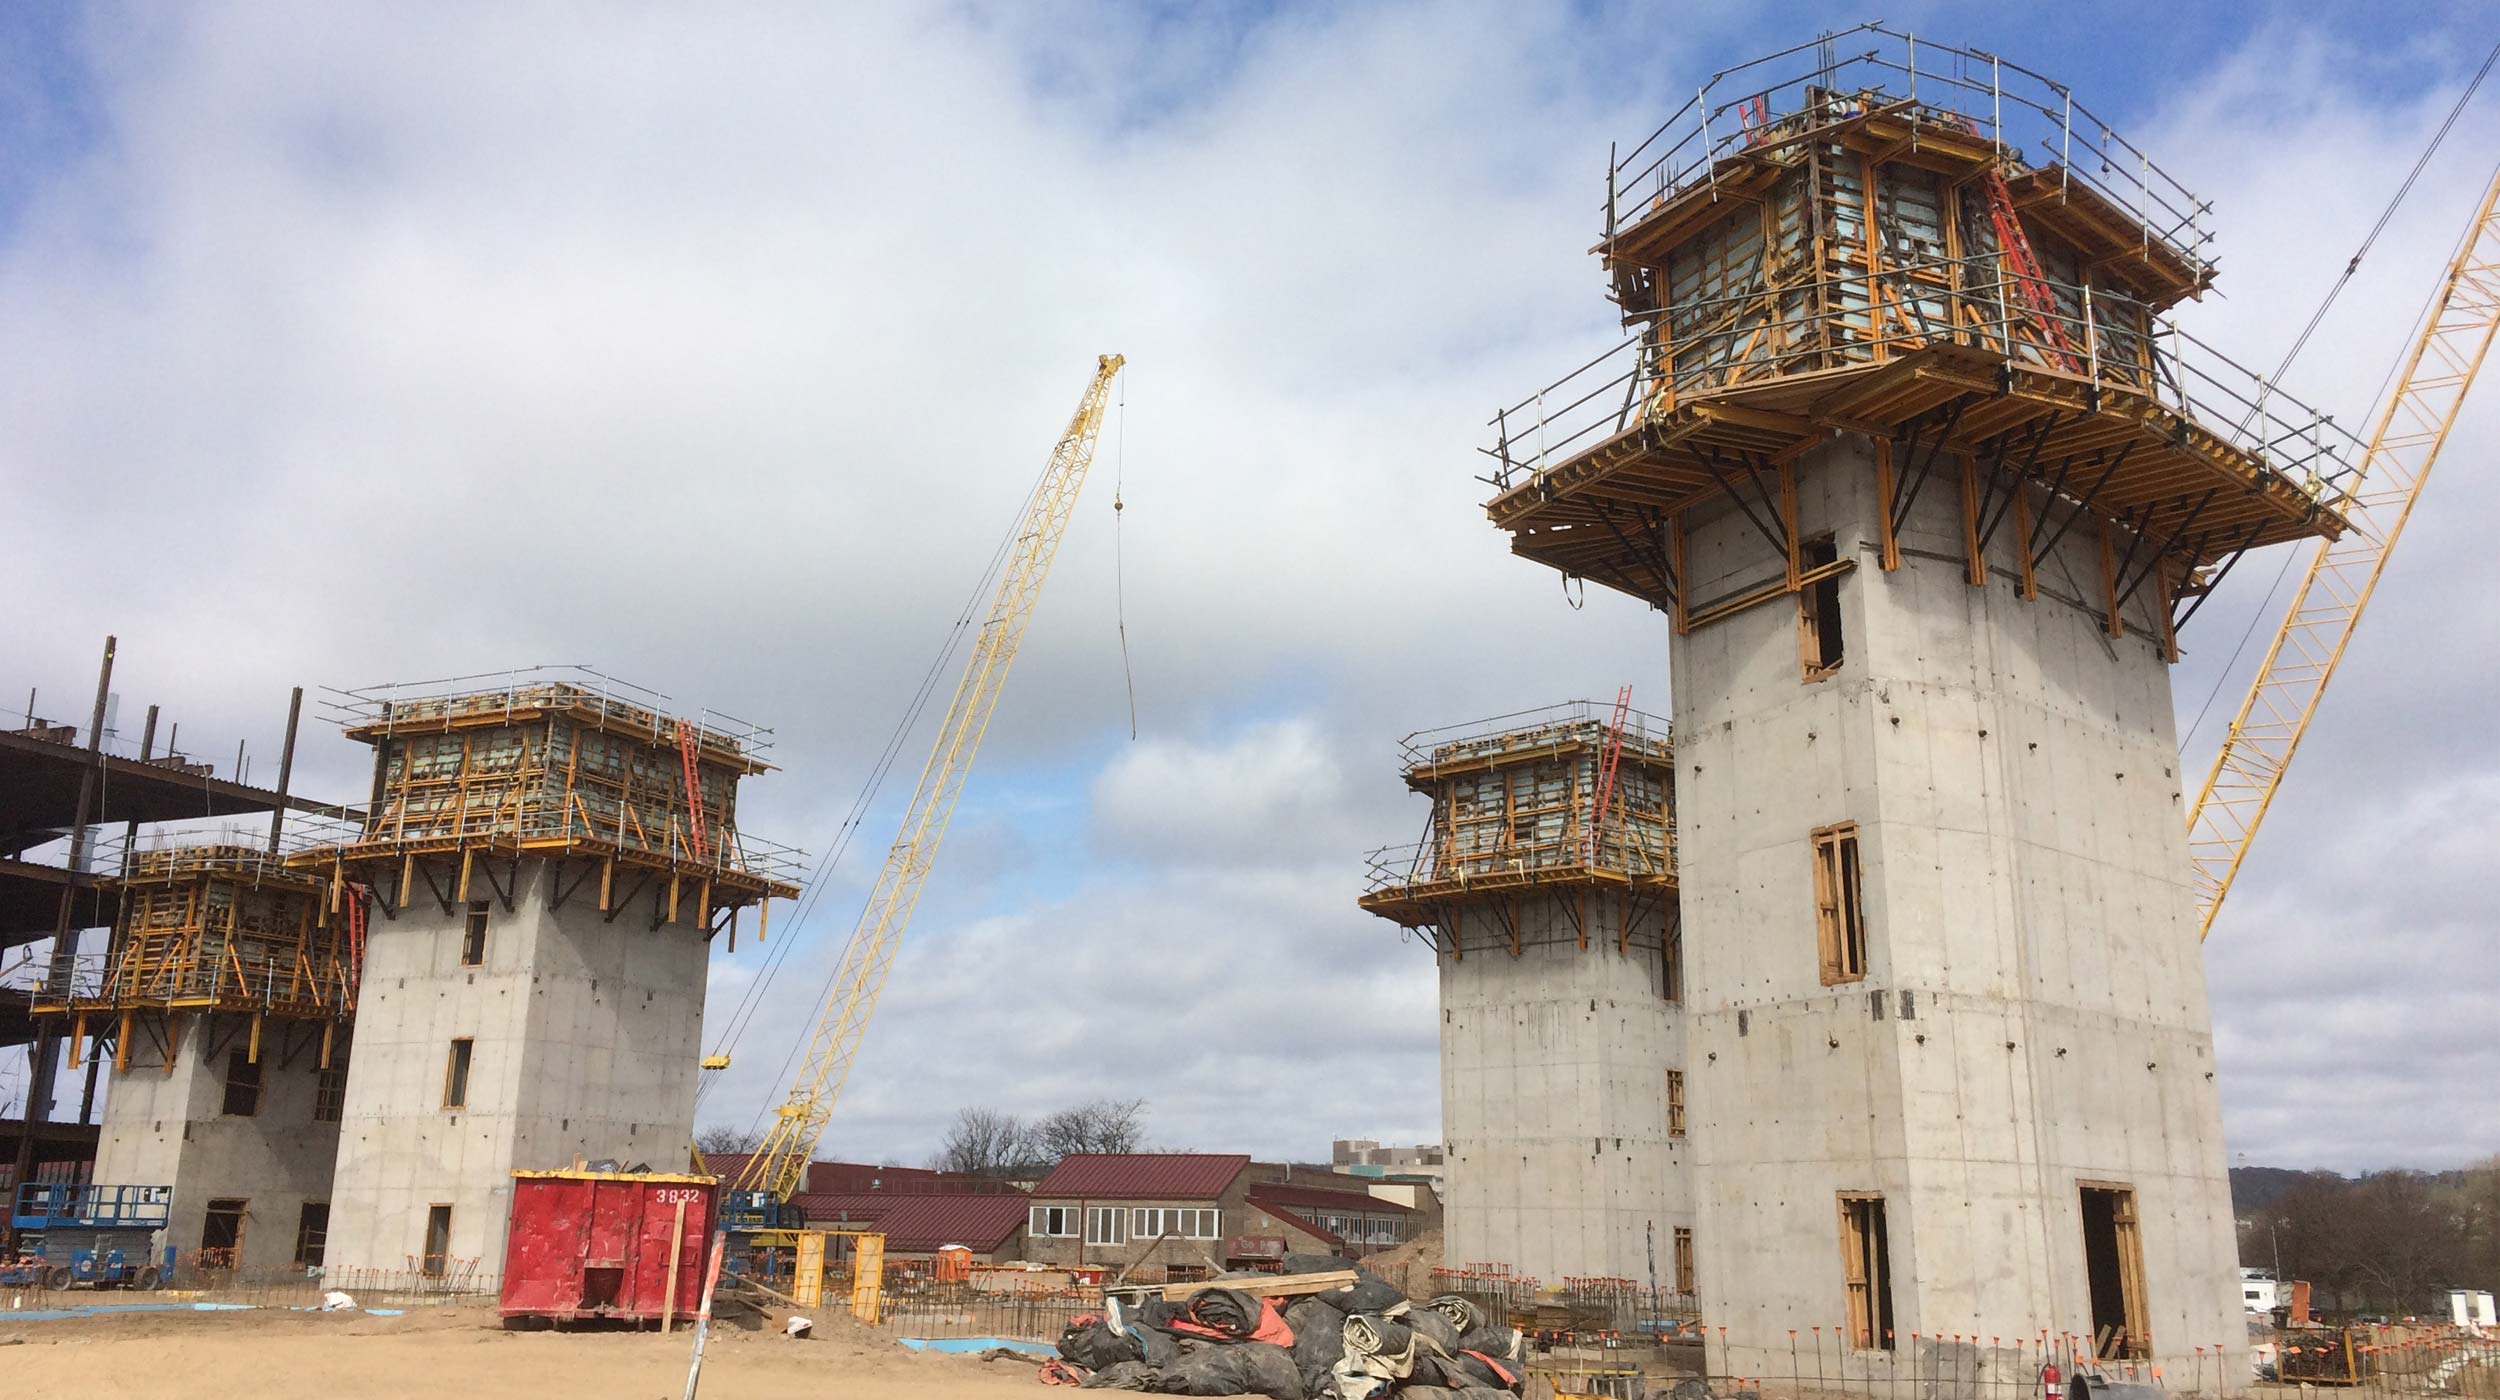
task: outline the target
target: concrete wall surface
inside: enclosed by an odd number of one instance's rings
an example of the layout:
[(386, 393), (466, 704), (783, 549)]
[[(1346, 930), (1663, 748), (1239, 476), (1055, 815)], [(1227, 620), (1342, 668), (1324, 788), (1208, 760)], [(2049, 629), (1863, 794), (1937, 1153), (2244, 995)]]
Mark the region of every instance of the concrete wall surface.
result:
[(109, 1072), (94, 1180), (103, 1185), (171, 1185), (174, 1189), (169, 1225), (157, 1243), (175, 1247), (186, 1265), (201, 1246), (208, 1203), (216, 1198), (246, 1201), (238, 1275), (265, 1277), (291, 1270), (303, 1205), (328, 1200), (341, 1125), (317, 1119), (319, 1029), (265, 1021), (261, 1046), (261, 1093), (250, 1117), (223, 1113), (231, 1055), (249, 1046), (248, 1018), (222, 1013), (177, 1016), (170, 1074), (160, 1040), (144, 1025), (135, 1030), (126, 1069)]
[[(2245, 1346), (2205, 985), (2195, 929), (2168, 677), (2148, 587), (2128, 608), (2122, 638), (2104, 631), (2099, 542), (2088, 523), (2070, 532), (2038, 570), (2039, 598), (2019, 596), (2010, 526), (1998, 537), (1985, 587), (1966, 582), (1958, 470), (1942, 462), (1903, 527), (1901, 568), (1881, 570), (1871, 446), (1845, 435), (1803, 458), (1797, 482), (1801, 531), (1828, 532), (1853, 569), (1839, 580), (1845, 659), (1828, 679), (1803, 678), (1795, 601), (1781, 597), (1676, 638), (1672, 648), (1698, 1252), (1707, 1323), (1726, 1327), (1736, 1370), (1774, 1375), (1787, 1365), (1789, 1329), (1838, 1329), (1846, 1318), (1839, 1194), (1880, 1193), (1888, 1231), (1895, 1333), (2016, 1338), (2093, 1332), (2080, 1209), (2084, 1183), (2120, 1184), (2136, 1194), (2152, 1348), (2176, 1377), (2220, 1347), (2236, 1380)], [(1844, 821), (1858, 824), (1867, 930), (1864, 980), (1824, 986), (1818, 954), (1812, 829)], [(1688, 586), (1696, 609), (1779, 577), (1781, 560), (1750, 522), (1731, 512), (1688, 519)], [(2019, 1370), (2018, 1353), (1980, 1360)]]
[(1453, 1266), (1490, 1261), (1551, 1282), (1574, 1276), (1647, 1279), (1653, 1229), (1662, 1286), (1672, 1287), (1672, 1230), (1692, 1225), (1684, 1141), (1667, 1136), (1666, 1071), (1682, 1067), (1682, 1010), (1662, 997), (1663, 914), (1635, 929), (1630, 953), (1619, 952), (1610, 926), (1592, 932), (1587, 949), (1558, 896), (1539, 895), (1518, 901), (1521, 947), (1515, 956), (1490, 913), (1465, 921), (1464, 957), (1440, 957), (1442, 1099), (1447, 1158), (1443, 1255)]
[[(705, 988), (707, 945), (689, 909), (683, 922), (652, 929), (652, 904), (665, 890), (645, 892), (610, 920), (597, 909), (597, 877), (575, 891), (570, 870), (560, 908), (553, 871), (541, 860), (521, 862), (512, 910), (493, 898), (482, 965), (461, 964), (468, 910), (424, 899), (369, 921), (369, 947), (339, 1152), (330, 1255), (339, 1266), (401, 1269), (421, 1262), (430, 1208), (452, 1207), (449, 1255), (488, 1277), (500, 1273), (513, 1171), (568, 1167), (576, 1156), (682, 1170), (691, 1137)], [(444, 1104), (451, 1041), (473, 1041), (465, 1107)]]

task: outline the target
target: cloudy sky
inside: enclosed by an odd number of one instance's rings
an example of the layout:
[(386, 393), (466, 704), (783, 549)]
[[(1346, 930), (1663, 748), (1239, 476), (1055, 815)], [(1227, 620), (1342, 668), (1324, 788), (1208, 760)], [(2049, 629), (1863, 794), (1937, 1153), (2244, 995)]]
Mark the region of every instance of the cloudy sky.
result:
[[(1040, 6), (277, 5), (10, 7), (0, 22), (0, 570), (0, 686), (80, 719), (102, 635), (119, 634), (125, 711), (161, 702), (198, 755), (274, 754), (287, 689), (581, 662), (777, 727), (781, 765), (742, 798), (749, 830), (824, 852), (1103, 350), (1131, 357), (1093, 480), (830, 1138), (830, 1155), (922, 1161), (960, 1103), (1035, 1111), (1098, 1094), (1148, 1097), (1159, 1144), (1316, 1157), (1336, 1135), (1429, 1140), (1439, 1133), (1430, 957), (1354, 907), (1366, 848), (1414, 838), (1425, 814), (1393, 775), (1403, 732), (1615, 689), (1666, 710), (1665, 627), (1600, 589), (1573, 610), (1552, 573), (1507, 556), (1474, 476), (1489, 414), (1611, 341), (1593, 242), (1609, 141), (1635, 142), (1712, 71), (1860, 17), (1790, 6)], [(2254, 1163), (2442, 1166), (2500, 1149), (2500, 979), (2489, 893), (2500, 844), (2500, 758), (2488, 727), (2500, 632), (2468, 551), (2500, 525), (2492, 394), (2471, 408), (2209, 951), (2232, 1149)], [(2247, 362), (2272, 361), (2346, 260), (2494, 36), (2472, 4), (2129, 6), (2086, 18), (2016, 6), (1896, 5), (1886, 18), (2056, 74), (2215, 205), (2223, 286), (2188, 322)], [(2290, 379), (2356, 427), (2500, 145), (2500, 90), (2483, 94)], [(706, 1122), (747, 1123), (773, 1097), (927, 742), (919, 733), (702, 1105)], [(2198, 621), (2176, 680), (2188, 759), (2201, 773), (2262, 640), (2225, 670), (2280, 564), (2259, 556)], [(298, 787), (347, 797), (363, 787), (365, 750), (314, 730)], [(765, 966), (745, 942), (713, 972), (716, 1030)], [(1129, 739), (1114, 558), (1122, 561), (1140, 737)]]

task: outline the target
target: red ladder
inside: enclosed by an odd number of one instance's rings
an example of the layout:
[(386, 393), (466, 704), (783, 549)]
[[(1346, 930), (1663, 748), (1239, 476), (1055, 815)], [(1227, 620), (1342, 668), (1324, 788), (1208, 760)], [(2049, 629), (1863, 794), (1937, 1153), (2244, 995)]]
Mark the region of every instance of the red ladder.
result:
[(1746, 144), (1750, 146), (1760, 144), (1767, 139), (1770, 120), (1767, 104), (1767, 94), (1757, 94), (1740, 100), (1737, 107), (1740, 123), (1746, 135)]
[(676, 723), (676, 733), (682, 760), (689, 823), (688, 840), (691, 853), (698, 862), (707, 859), (704, 829), (706, 821), (698, 764), (699, 736), (695, 726), (680, 718)]
[(359, 882), (347, 882), (347, 897), (345, 910), (348, 936), (348, 988), (351, 999), (361, 984), (361, 972), (367, 945), (367, 901), (370, 892), (367, 886)]
[(1593, 866), (1598, 862), (1601, 830), (1613, 799), (1632, 691), (1628, 684), (1620, 688), (1600, 762), (1593, 807), (1588, 827), (1586, 864)]
[[(2082, 357), (2077, 353), (2038, 258), (2017, 215), (2000, 161), (1992, 156), (1980, 177), (1997, 243), (2017, 303), (2036, 320), (2052, 365), (2070, 373), (2083, 373)], [(1958, 123), (1974, 136), (1978, 133), (1975, 120), (1962, 116)]]

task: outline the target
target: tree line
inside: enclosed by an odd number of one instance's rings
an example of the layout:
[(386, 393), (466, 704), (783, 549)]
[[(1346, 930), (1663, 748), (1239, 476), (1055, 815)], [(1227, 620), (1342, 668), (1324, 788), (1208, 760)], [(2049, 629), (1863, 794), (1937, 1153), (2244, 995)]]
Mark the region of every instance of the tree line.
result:
[(2240, 1263), (2313, 1285), (2314, 1306), (2325, 1311), (2427, 1316), (2446, 1313), (2445, 1292), (2453, 1288), (2500, 1289), (2500, 1155), (2463, 1170), (2439, 1173), (2389, 1169), (2349, 1178), (2329, 1171), (2253, 1174), (2234, 1172), (2245, 1205), (2238, 1213)]
[[(1064, 1156), (1079, 1153), (1124, 1153), (1145, 1151), (1146, 1100), (1103, 1098), (1029, 1118), (988, 1107), (960, 1108), (941, 1145), (927, 1164), (933, 1169), (1004, 1179), (1022, 1180), (1042, 1177)], [(696, 1133), (695, 1145), (706, 1155), (747, 1153), (760, 1147), (761, 1133), (715, 1124)]]

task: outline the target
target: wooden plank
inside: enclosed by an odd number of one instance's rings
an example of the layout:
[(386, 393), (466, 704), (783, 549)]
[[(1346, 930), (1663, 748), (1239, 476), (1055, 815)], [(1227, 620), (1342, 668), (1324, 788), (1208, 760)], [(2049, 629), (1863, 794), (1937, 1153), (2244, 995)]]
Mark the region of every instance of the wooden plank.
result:
[(1221, 1279), (1161, 1285), (1165, 1301), (1182, 1301), (1212, 1287), (1232, 1289), (1256, 1297), (1299, 1297), (1351, 1286), (1358, 1281), (1358, 1273), (1348, 1270), (1322, 1273), (1277, 1275), (1253, 1279)]

